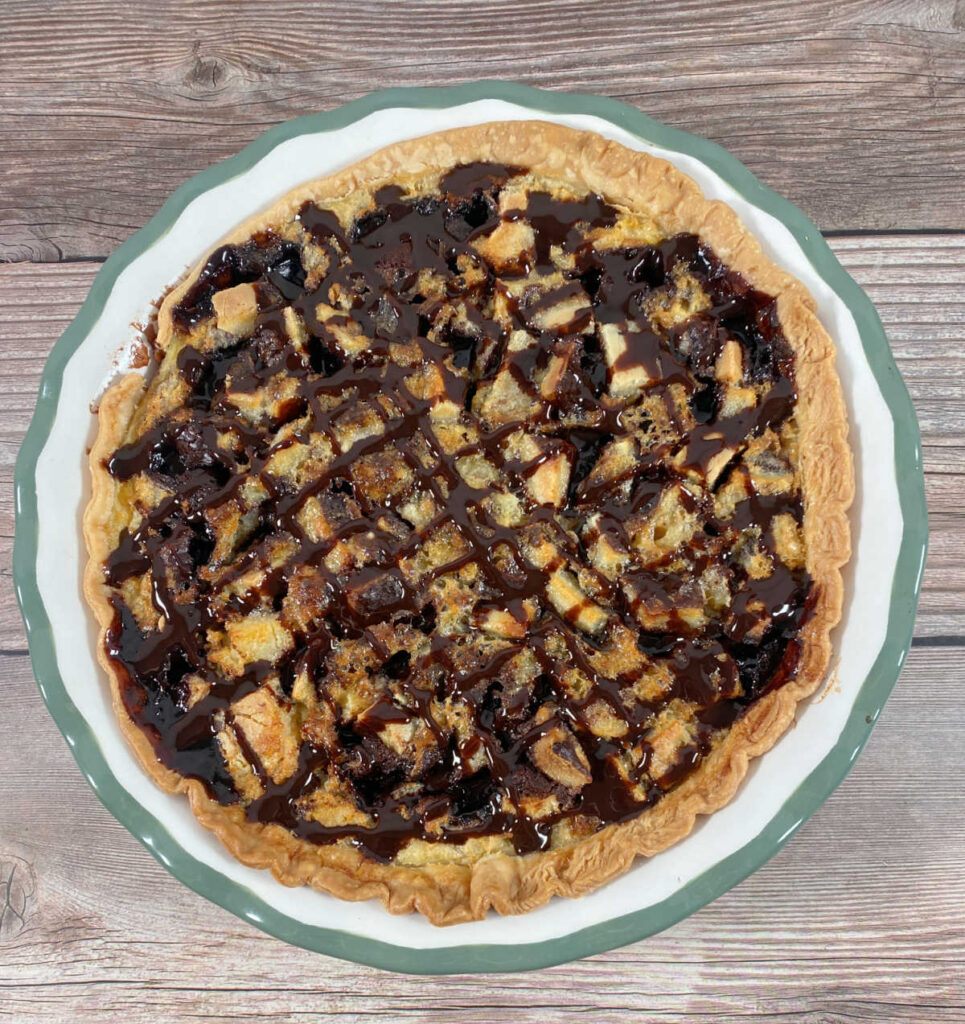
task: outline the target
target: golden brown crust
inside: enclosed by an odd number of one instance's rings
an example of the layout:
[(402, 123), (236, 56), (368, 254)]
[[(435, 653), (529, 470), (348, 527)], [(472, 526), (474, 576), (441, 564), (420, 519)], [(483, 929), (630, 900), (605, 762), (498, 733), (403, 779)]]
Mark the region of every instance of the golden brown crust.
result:
[[(300, 840), (279, 826), (248, 822), (242, 807), (224, 807), (208, 796), (200, 782), (184, 778), (159, 764), (151, 744), (123, 707), (117, 670), (104, 651), (104, 634), (113, 616), (101, 570), (116, 531), (112, 523), (115, 483), (104, 467), (104, 459), (130, 436), (131, 418), (143, 390), (143, 378), (133, 373), (112, 386), (101, 401), (99, 434), (91, 455), (93, 496), (83, 521), (90, 559), (85, 578), (85, 594), (102, 628), (99, 658), (110, 679), (115, 710), (125, 736), (145, 770), (167, 792), (187, 792), (193, 812), (243, 864), (269, 869), (284, 885), (307, 885), (349, 900), (379, 899), (393, 914), (417, 910), (438, 926), (481, 918), (491, 908), (503, 914), (528, 912), (556, 895), (574, 897), (588, 892), (627, 870), (637, 856), (651, 856), (688, 835), (698, 814), (708, 814), (730, 801), (746, 772), (748, 761), (770, 748), (790, 724), (798, 703), (819, 687), (831, 655), (830, 631), (840, 618), (842, 599), (841, 567), (851, 554), (847, 513), (854, 491), (852, 457), (847, 442), (847, 420), (831, 342), (815, 314), (815, 303), (802, 284), (771, 263), (728, 205), (705, 199), (697, 185), (667, 162), (626, 148), (599, 136), (543, 122), (509, 122), (461, 128), (394, 145), (329, 178), (299, 187), (270, 209), (241, 224), (224, 242), (240, 242), (299, 207), (307, 199), (329, 202), (375, 182), (476, 161), (522, 165), (548, 177), (586, 187), (610, 201), (652, 213), (665, 234), (698, 234), (724, 263), (761, 291), (776, 297), (783, 331), (794, 349), (808, 572), (813, 580), (816, 604), (801, 633), (801, 655), (795, 678), (755, 702), (692, 774), (650, 809), (627, 823), (611, 826), (568, 847), (520, 856), (486, 852), (469, 863), (380, 864), (343, 845), (319, 846)], [(201, 268), (203, 261), (167, 296), (159, 315), (159, 344), (172, 330), (171, 311)]]

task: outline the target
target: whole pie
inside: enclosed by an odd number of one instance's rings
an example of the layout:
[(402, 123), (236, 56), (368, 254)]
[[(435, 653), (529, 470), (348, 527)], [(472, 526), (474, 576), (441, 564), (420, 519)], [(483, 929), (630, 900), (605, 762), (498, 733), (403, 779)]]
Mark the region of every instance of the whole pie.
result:
[(687, 835), (696, 819), (731, 799), (751, 759), (772, 745), (825, 675), (842, 600), (840, 568), (848, 557), (852, 464), (833, 348), (804, 286), (770, 262), (727, 205), (710, 201), (673, 165), (590, 134), (536, 121), (464, 127), (390, 147), (336, 175), (302, 186), (228, 236), (163, 301), (146, 373), (127, 374), (102, 397), (85, 528), (90, 556), (85, 593), (101, 624), (101, 650), (120, 726), (147, 772), (164, 790), (186, 792), (195, 815), (243, 862), (351, 900), (379, 898), (391, 912), (418, 910), (438, 925), (533, 909), (555, 895), (582, 895)]

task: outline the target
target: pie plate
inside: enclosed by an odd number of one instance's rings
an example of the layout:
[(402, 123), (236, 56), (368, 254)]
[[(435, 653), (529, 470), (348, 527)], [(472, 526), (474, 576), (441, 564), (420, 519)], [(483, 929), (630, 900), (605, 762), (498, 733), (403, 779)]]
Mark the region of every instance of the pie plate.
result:
[[(53, 348), (44, 370), (37, 407), (17, 462), (14, 574), (35, 673), (43, 696), (86, 778), (107, 808), (182, 883), (265, 931), (308, 949), (392, 970), (432, 974), (532, 969), (575, 959), (651, 936), (707, 904), (768, 861), (841, 782), (865, 744), (902, 667), (910, 642), (927, 542), (927, 522), (918, 426), (873, 305), (839, 264), (814, 225), (797, 208), (762, 185), (736, 159), (706, 140), (663, 126), (628, 106), (603, 98), (546, 92), (486, 81), (448, 89), (404, 89), (381, 92), (325, 114), (311, 115), (278, 125), (235, 157), (194, 177), (175, 193), (148, 225), (121, 246), (104, 265), (76, 319)], [(184, 798), (163, 793), (141, 772), (115, 724), (106, 680), (95, 659), (95, 629), (80, 592), (85, 552), (79, 523), (88, 495), (85, 453), (96, 429), (90, 406), (126, 359), (160, 293), (232, 227), (298, 184), (344, 167), (389, 143), (460, 125), (536, 117), (592, 131), (665, 158), (696, 180), (708, 196), (729, 202), (772, 260), (805, 282), (818, 302), (820, 317), (837, 346), (837, 369), (845, 389), (856, 461), (857, 493), (851, 516), (855, 555), (846, 573), (844, 618), (835, 633), (831, 684), (799, 709), (796, 725), (749, 772), (733, 802), (700, 823), (688, 838), (578, 901), (556, 899), (520, 919), (499, 917), (437, 929), (420, 916), (390, 917), (377, 903), (347, 903), (313, 890), (284, 888), (267, 873), (242, 866), (195, 820)]]

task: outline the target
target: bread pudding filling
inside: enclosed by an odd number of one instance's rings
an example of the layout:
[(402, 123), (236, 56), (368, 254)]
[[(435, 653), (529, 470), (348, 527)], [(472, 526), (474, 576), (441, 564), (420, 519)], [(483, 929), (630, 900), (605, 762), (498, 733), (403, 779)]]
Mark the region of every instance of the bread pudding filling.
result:
[(602, 199), (533, 179), (525, 168), (471, 163), (406, 191), (395, 184), (328, 210), (307, 201), (283, 227), (217, 250), (173, 311), (174, 332), (156, 367), (154, 395), (132, 437), (107, 463), (129, 515), (104, 571), (115, 611), (106, 646), (121, 675), (123, 703), (166, 767), (197, 780), (222, 804), (241, 802), (250, 821), (276, 824), (313, 843), (348, 842), (379, 862), (398, 858), (411, 839), (453, 844), (500, 835), (519, 853), (555, 848), (638, 815), (692, 772), (747, 706), (793, 674), (814, 591), (805, 564), (793, 356), (771, 297), (753, 289), (693, 234), (662, 239), (651, 221)]

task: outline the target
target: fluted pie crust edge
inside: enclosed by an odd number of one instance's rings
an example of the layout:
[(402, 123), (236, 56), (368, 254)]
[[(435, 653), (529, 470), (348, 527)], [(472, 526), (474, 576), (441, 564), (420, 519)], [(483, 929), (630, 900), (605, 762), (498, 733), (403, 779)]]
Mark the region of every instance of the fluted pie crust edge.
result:
[[(817, 600), (798, 636), (802, 648), (795, 676), (754, 702), (701, 763), (682, 783), (637, 817), (561, 848), (521, 855), (489, 853), (471, 863), (381, 864), (344, 845), (318, 845), (299, 839), (280, 826), (246, 821), (244, 807), (219, 805), (199, 781), (183, 777), (161, 765), (147, 736), (131, 719), (121, 698), (121, 678), (105, 650), (105, 635), (114, 617), (102, 568), (111, 551), (110, 528), (116, 486), (104, 463), (123, 442), (132, 414), (145, 389), (145, 377), (129, 373), (108, 389), (99, 405), (99, 431), (90, 454), (92, 497), (82, 521), (89, 555), (83, 590), (101, 628), (97, 655), (110, 681), (114, 710), (124, 736), (144, 770), (167, 793), (186, 793), (195, 816), (245, 865), (268, 869), (285, 886), (307, 885), (347, 900), (379, 899), (391, 913), (421, 912), (436, 926), (481, 919), (491, 908), (504, 915), (530, 911), (557, 895), (577, 898), (625, 872), (637, 857), (652, 856), (689, 834), (697, 816), (717, 810), (732, 799), (752, 759), (767, 751), (792, 723), (797, 705), (819, 687), (831, 659), (830, 633), (840, 617), (843, 595), (841, 568), (851, 555), (848, 510), (855, 490), (844, 400), (834, 365), (835, 348), (815, 313), (816, 303), (801, 283), (769, 261), (730, 206), (706, 199), (695, 182), (665, 161), (591, 134), (540, 121), (492, 123), (452, 130), (392, 145), (339, 173), (296, 188), (268, 210), (249, 219), (218, 244), (240, 242), (290, 214), (309, 198), (324, 203), (376, 182), (478, 161), (520, 165), (551, 178), (585, 187), (609, 201), (650, 213), (668, 237), (680, 233), (697, 234), (729, 268), (737, 272), (753, 287), (775, 297), (782, 329), (794, 352), (807, 568)], [(166, 298), (158, 314), (159, 341), (172, 333), (172, 310), (204, 265), (203, 259)]]

